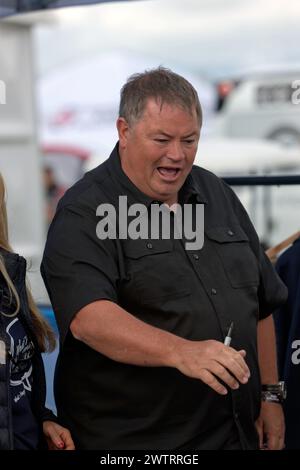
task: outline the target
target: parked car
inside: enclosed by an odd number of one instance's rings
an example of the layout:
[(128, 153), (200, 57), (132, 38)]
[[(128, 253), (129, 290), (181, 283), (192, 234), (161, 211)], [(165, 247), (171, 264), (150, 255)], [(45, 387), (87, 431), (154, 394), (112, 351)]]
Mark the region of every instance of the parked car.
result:
[(285, 145), (300, 145), (300, 105), (299, 101), (300, 75), (300, 66), (292, 68), (274, 67), (267, 70), (256, 70), (232, 79), (222, 81), (217, 84), (219, 97), (218, 106), (219, 112), (214, 130), (216, 135), (231, 137), (260, 138), (276, 140)]

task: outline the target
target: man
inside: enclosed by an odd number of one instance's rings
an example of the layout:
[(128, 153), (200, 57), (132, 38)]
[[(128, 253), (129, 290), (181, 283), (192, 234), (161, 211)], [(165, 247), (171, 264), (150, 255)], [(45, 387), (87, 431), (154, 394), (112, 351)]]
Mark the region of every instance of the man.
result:
[[(254, 449), (263, 444), (263, 434), (269, 448), (279, 449), (283, 447), (284, 426), (280, 403), (261, 402), (260, 374), (263, 384), (277, 383), (273, 324), (270, 313), (286, 299), (286, 290), (263, 253), (253, 226), (236, 196), (224, 182), (206, 170), (192, 166), (196, 154), (202, 119), (201, 108), (196, 91), (185, 79), (166, 69), (160, 68), (131, 77), (122, 89), (119, 117), (117, 121), (119, 141), (108, 160), (91, 172), (69, 190), (60, 203), (49, 233), (42, 265), (42, 272), (55, 312), (60, 332), (61, 348), (57, 366), (55, 389), (59, 417), (71, 430), (77, 449)], [(187, 217), (198, 230), (205, 229), (204, 246), (188, 245), (186, 231), (179, 238), (174, 224), (169, 237), (162, 236), (165, 226), (159, 232), (159, 237), (145, 235), (144, 226), (152, 217), (154, 208), (171, 208), (169, 220), (174, 222), (181, 208), (192, 207)], [(131, 235), (138, 202), (141, 214), (139, 221), (143, 238)], [(128, 210), (128, 232), (124, 230), (125, 215), (119, 199), (125, 196)], [(197, 206), (204, 206), (205, 226), (197, 223)], [(223, 343), (231, 322), (233, 326), (231, 347)]]

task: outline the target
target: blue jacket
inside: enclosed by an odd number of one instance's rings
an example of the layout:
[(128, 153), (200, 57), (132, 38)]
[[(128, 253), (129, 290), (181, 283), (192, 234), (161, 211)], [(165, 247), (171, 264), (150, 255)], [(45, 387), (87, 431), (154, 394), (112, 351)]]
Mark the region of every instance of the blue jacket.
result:
[[(27, 332), (35, 346), (36, 353), (33, 360), (33, 410), (40, 427), (40, 447), (43, 448), (45, 444), (42, 432), (42, 422), (48, 419), (57, 421), (53, 413), (45, 408), (46, 388), (44, 368), (42, 358), (35, 336), (27, 299), (25, 279), (26, 273), (26, 263), (25, 259), (16, 254), (10, 253), (0, 249), (0, 253), (4, 260), (6, 268), (19, 294), (21, 307), (19, 314), (23, 324)], [(10, 359), (7, 353), (5, 364), (0, 361), (0, 450), (9, 450), (13, 449), (13, 440), (12, 417), (10, 399)], [(0, 273), (0, 312), (4, 296), (10, 296), (7, 285)], [(6, 332), (4, 326), (3, 317), (0, 313), (0, 341), (8, 348), (9, 344)]]
[(300, 237), (294, 244), (279, 257), (276, 267), (278, 273), (288, 288), (289, 293), (287, 302), (274, 314), (277, 339), (279, 373), (281, 380), (285, 380), (287, 384), (287, 398), (284, 405), (286, 424), (286, 447), (290, 449), (300, 449), (300, 437), (299, 433), (300, 413), (300, 402), (299, 398), (300, 388)]

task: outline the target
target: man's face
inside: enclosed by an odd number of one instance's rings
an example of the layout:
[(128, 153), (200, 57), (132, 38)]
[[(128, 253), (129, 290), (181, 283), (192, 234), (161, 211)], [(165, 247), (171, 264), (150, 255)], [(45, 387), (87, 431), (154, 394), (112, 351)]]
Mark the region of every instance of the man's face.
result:
[(144, 193), (154, 199), (160, 200), (170, 205), (176, 202), (178, 193), (192, 167), (196, 154), (200, 132), (201, 131), (195, 109), (192, 114), (177, 105), (160, 104), (153, 99), (149, 99), (141, 118), (130, 127), (122, 117), (118, 119), (117, 125), (119, 134), (119, 148), (122, 168), (131, 181)]

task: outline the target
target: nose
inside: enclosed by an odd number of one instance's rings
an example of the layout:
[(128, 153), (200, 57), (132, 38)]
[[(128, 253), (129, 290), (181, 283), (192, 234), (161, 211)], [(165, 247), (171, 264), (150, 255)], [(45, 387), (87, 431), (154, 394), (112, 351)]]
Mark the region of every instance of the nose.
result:
[(169, 144), (166, 157), (175, 162), (177, 162), (183, 160), (185, 156), (183, 147), (181, 142), (179, 141), (173, 141)]

